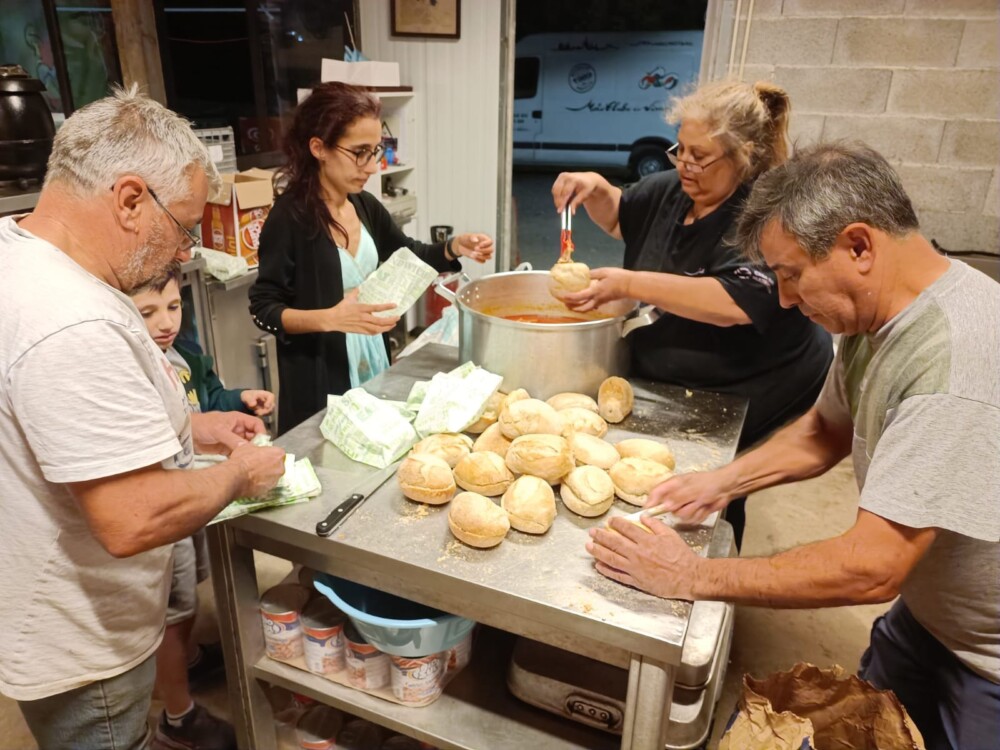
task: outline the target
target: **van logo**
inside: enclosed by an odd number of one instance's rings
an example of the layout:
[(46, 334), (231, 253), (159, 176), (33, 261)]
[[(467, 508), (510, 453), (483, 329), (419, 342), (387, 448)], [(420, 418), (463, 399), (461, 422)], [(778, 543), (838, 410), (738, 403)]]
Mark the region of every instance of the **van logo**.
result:
[(584, 93), (592, 89), (596, 84), (596, 71), (592, 65), (585, 63), (577, 63), (571, 68), (568, 75), (568, 82), (571, 89), (578, 93)]
[(638, 84), (639, 88), (644, 90), (651, 87), (656, 88), (673, 89), (679, 83), (679, 79), (677, 75), (673, 73), (668, 74), (662, 66), (658, 66), (641, 78)]

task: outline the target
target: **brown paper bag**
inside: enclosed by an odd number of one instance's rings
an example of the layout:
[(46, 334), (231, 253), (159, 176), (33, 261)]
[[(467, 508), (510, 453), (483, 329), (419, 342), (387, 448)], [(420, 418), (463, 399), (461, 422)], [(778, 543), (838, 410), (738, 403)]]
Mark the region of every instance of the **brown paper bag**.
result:
[(719, 746), (720, 750), (924, 750), (925, 746), (920, 733), (892, 691), (880, 691), (854, 675), (845, 676), (842, 668), (822, 669), (810, 664), (798, 663), (791, 670), (773, 674), (759, 681), (746, 674), (737, 713)]

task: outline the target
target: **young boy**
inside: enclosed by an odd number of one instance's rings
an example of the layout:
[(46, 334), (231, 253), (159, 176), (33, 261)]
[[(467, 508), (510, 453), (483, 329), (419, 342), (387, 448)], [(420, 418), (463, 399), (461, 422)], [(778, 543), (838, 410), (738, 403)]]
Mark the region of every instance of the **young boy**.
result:
[[(197, 584), (208, 577), (208, 560), (204, 530), (174, 545), (173, 572), (164, 637), (157, 653), (156, 689), (165, 706), (156, 731), (156, 745), (176, 750), (228, 750), (236, 747), (232, 727), (193, 703), (190, 684), (222, 668), (221, 652), (217, 645), (201, 646), (191, 637), (197, 609)], [(175, 263), (162, 275), (133, 294), (131, 299), (146, 322), (149, 334), (164, 352), (186, 389), (191, 411), (244, 411), (262, 416), (274, 411), (274, 394), (263, 390), (226, 389), (213, 369), (211, 357), (173, 345), (181, 325), (180, 265)]]

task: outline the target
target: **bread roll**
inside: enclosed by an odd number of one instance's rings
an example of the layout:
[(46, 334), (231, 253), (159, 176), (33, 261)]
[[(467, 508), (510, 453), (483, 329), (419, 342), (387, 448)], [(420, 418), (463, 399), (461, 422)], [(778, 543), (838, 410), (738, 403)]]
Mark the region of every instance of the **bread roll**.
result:
[(466, 435), (455, 433), (441, 433), (431, 435), (418, 442), (412, 449), (412, 453), (427, 453), (437, 456), (447, 462), (450, 468), (454, 468), (460, 459), (472, 451), (473, 440)]
[(558, 411), (559, 415), (563, 421), (563, 433), (566, 437), (573, 433), (585, 433), (599, 437), (603, 437), (608, 431), (608, 423), (595, 412), (579, 407), (571, 407)]
[(504, 408), (517, 401), (528, 399), (531, 397), (527, 390), (522, 388), (518, 388), (505, 395), (500, 410), (502, 412)]
[(524, 475), (515, 480), (504, 494), (500, 505), (507, 514), (511, 526), (515, 529), (526, 533), (543, 534), (549, 529), (556, 515), (555, 497), (552, 488), (545, 480), (529, 475)]
[(472, 434), (479, 434), (483, 432), (497, 421), (501, 409), (504, 403), (506, 396), (498, 391), (490, 397), (480, 418), (465, 430)]
[(500, 425), (496, 423), (487, 428), (476, 440), (473, 445), (473, 451), (481, 452), (484, 451), (490, 451), (505, 457), (511, 444), (510, 440), (503, 436)]
[(644, 438), (628, 438), (619, 442), (614, 446), (622, 458), (644, 458), (655, 461), (673, 470), (676, 464), (674, 454), (668, 446), (655, 440)]
[(581, 466), (576, 468), (565, 477), (560, 489), (561, 500), (567, 508), (581, 516), (594, 517), (605, 513), (611, 506), (614, 499), (615, 487), (608, 473), (595, 466)]
[(599, 413), (608, 423), (618, 423), (624, 420), (632, 410), (634, 403), (634, 392), (628, 381), (619, 377), (613, 376), (608, 378), (600, 385), (598, 397)]
[(586, 264), (574, 262), (557, 262), (550, 270), (549, 292), (557, 299), (562, 300), (566, 294), (578, 292), (587, 288), (590, 283), (590, 269)]
[(514, 476), (505, 464), (503, 457), (490, 451), (482, 452), (473, 452), (461, 459), (455, 468), (454, 473), (455, 480), (463, 489), (489, 496), (500, 496), (514, 480)]
[(568, 437), (571, 452), (577, 465), (593, 465), (605, 470), (609, 469), (620, 460), (621, 456), (614, 446), (601, 438), (582, 432), (577, 432)]
[(484, 548), (492, 547), (502, 542), (510, 526), (506, 512), (487, 497), (473, 492), (462, 492), (455, 497), (449, 509), (448, 518), (449, 528), (457, 539), (473, 547)]
[(615, 494), (623, 500), (632, 504), (641, 506), (645, 504), (648, 494), (652, 488), (671, 477), (673, 473), (664, 465), (645, 458), (623, 458), (611, 468), (609, 472), (615, 487)]
[(543, 479), (551, 484), (557, 483), (575, 467), (567, 440), (558, 435), (542, 434), (529, 434), (514, 439), (506, 455), (506, 465), (512, 471), (519, 474), (526, 474)]
[(529, 434), (544, 434), (561, 435), (563, 428), (563, 422), (556, 410), (541, 400), (529, 398), (506, 404), (500, 414), (499, 421), (503, 435), (510, 439)]
[(574, 407), (587, 409), (595, 413), (599, 411), (597, 403), (593, 398), (582, 393), (564, 392), (555, 395), (546, 400), (548, 404), (558, 411)]
[(451, 468), (445, 460), (433, 454), (414, 452), (407, 456), (401, 463), (397, 472), (397, 479), (405, 497), (420, 502), (437, 505), (447, 503), (455, 493), (456, 487)]

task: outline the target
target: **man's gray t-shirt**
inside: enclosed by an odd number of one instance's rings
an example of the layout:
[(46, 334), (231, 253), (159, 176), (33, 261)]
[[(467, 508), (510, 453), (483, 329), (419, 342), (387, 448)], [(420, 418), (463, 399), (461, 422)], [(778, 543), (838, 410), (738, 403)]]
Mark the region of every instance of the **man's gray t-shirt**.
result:
[[(184, 468), (194, 460), (191, 425), (184, 392), (176, 373), (148, 334), (144, 322), (129, 298), (85, 271), (57, 248), (19, 228), (12, 217), (0, 219), (0, 434), (0, 622), (0, 692), (17, 700), (37, 700), (120, 674), (148, 658), (158, 646), (164, 627), (171, 545), (121, 559), (113, 558), (98, 542), (66, 484), (103, 478), (158, 464), (168, 468)], [(123, 516), (147, 499), (138, 495), (121, 506)]]
[(838, 424), (853, 424), (853, 463), (861, 492), (860, 507), (883, 518), (913, 528), (937, 527), (938, 537), (902, 585), (900, 595), (918, 622), (974, 672), (1000, 684), (1000, 284), (956, 260), (947, 271), (875, 334), (844, 338), (817, 406), (823, 415)]

